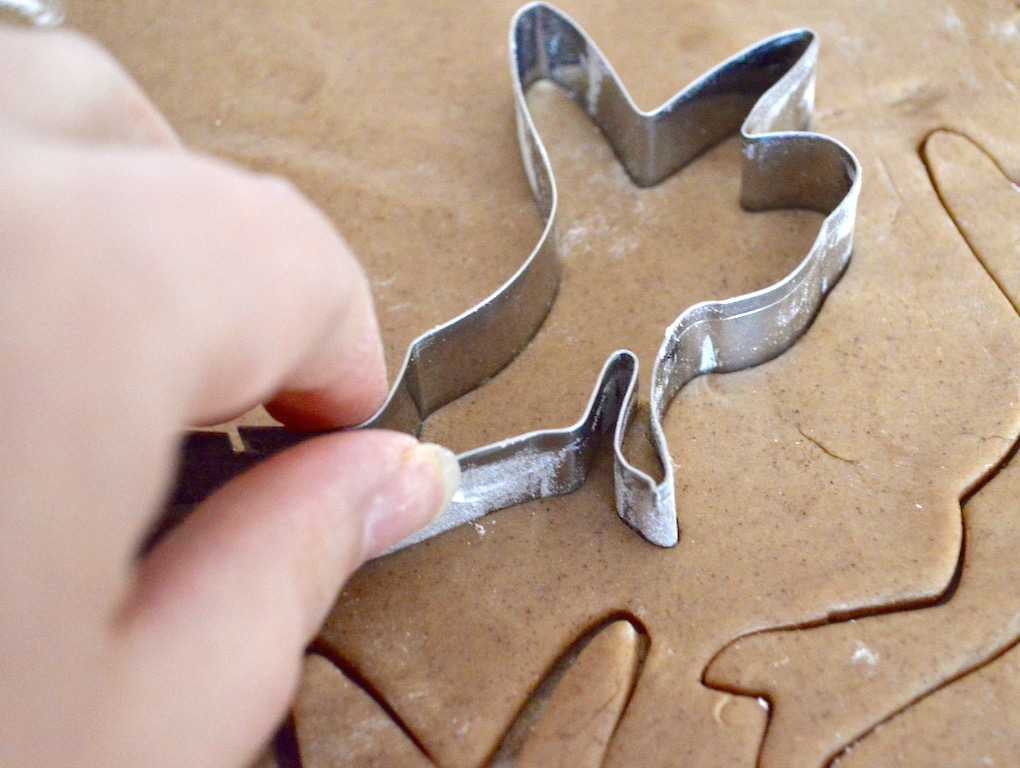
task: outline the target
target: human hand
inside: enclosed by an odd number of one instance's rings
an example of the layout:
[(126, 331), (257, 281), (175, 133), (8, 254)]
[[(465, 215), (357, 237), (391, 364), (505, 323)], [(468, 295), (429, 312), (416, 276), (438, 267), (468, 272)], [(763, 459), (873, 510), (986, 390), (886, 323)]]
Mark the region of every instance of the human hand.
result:
[(181, 426), (224, 420), (268, 399), (272, 413), (292, 425), (338, 426), (356, 423), (373, 412), (386, 393), (384, 362), (365, 275), (328, 221), (285, 182), (256, 175), (182, 149), (165, 120), (114, 62), (95, 46), (69, 34), (0, 31), (0, 400), (6, 407), (0, 438), (0, 763), (14, 766), (236, 766), (249, 761), (283, 715), (297, 679), (302, 654), (342, 583), (360, 563), (424, 525), (445, 505), (457, 480), (453, 455), (400, 434), (365, 431), (316, 438), (269, 460), (215, 493), (143, 559), (136, 556), (172, 481)]

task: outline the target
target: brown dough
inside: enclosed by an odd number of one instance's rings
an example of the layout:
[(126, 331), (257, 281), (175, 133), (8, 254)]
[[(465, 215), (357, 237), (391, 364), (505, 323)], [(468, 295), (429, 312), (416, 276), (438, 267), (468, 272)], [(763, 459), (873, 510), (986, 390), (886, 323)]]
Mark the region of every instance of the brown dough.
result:
[(641, 637), (628, 621), (615, 621), (596, 635), (580, 653), (574, 663), (558, 683), (540, 719), (528, 736), (514, 765), (518, 768), (598, 768), (603, 763), (607, 746), (632, 690), (638, 670), (641, 650)]
[(1020, 764), (1020, 748), (1017, 735), (1020, 731), (1020, 647), (1016, 647), (986, 666), (943, 689), (876, 729), (874, 733), (839, 758), (833, 768), (957, 768), (963, 765), (973, 765), (982, 768), (1006, 767)]
[[(1020, 559), (1020, 463), (1012, 462), (965, 506), (966, 543), (960, 578), (950, 598), (935, 607), (871, 617), (810, 629), (771, 632), (743, 639), (724, 650), (706, 672), (707, 683), (768, 698), (774, 709), (760, 758), (760, 768), (801, 768), (823, 765), (870, 730), (943, 683), (970, 672), (1020, 640)], [(1020, 761), (1020, 731), (1013, 729), (1013, 760), (998, 764), (1013, 765)], [(992, 689), (999, 683), (1008, 691), (1020, 685), (1020, 677), (989, 681)]]
[(357, 766), (361, 768), (387, 768), (398, 765), (419, 768), (432, 768), (433, 764), (399, 728), (372, 697), (344, 676), (331, 662), (321, 656), (310, 655), (305, 661), (301, 684), (302, 693), (295, 706), (294, 715), (302, 768), (332, 768), (336, 766)]
[[(673, 551), (648, 546), (614, 517), (610, 465), (602, 459), (584, 489), (569, 497), (521, 506), (368, 566), (348, 585), (322, 636), (322, 646), (368, 681), (439, 765), (466, 768), (484, 764), (544, 671), (578, 637), (610, 615), (629, 614), (650, 636), (650, 650), (608, 754), (608, 766), (753, 766), (767, 718), (759, 702), (706, 688), (702, 672), (720, 649), (748, 633), (931, 603), (945, 591), (960, 556), (961, 498), (1003, 459), (1020, 430), (1020, 381), (1010, 363), (1020, 358), (1017, 314), (947, 215), (917, 149), (934, 129), (949, 128), (975, 139), (1012, 179), (1020, 178), (1015, 5), (999, 0), (891, 3), (766, 0), (732, 3), (644, 0), (624, 6), (573, 1), (561, 4), (596, 38), (642, 105), (653, 106), (724, 57), (779, 29), (811, 25), (822, 37), (816, 127), (846, 142), (860, 157), (865, 175), (854, 261), (807, 335), (786, 355), (759, 369), (696, 381), (676, 399), (665, 424), (677, 469), (682, 540)], [(412, 336), (481, 299), (518, 265), (540, 228), (517, 158), (505, 58), (506, 27), (515, 2), (417, 4), (399, 0), (371, 4), (258, 2), (201, 4), (173, 14), (154, 0), (122, 4), (83, 0), (71, 6), (72, 22), (101, 37), (136, 73), (189, 143), (289, 175), (334, 216), (373, 276), (392, 370)], [(602, 356), (620, 343), (636, 349), (646, 370), (662, 327), (692, 301), (740, 293), (785, 274), (810, 242), (818, 217), (798, 212), (746, 214), (737, 205), (738, 168), (732, 143), (719, 147), (658, 188), (635, 191), (578, 110), (546, 88), (533, 94), (562, 191), (565, 279), (554, 314), (525, 354), (489, 385), (438, 414), (427, 427), (430, 437), (462, 449), (541, 425), (566, 425), (580, 414)], [(1002, 630), (991, 612), (966, 629), (985, 640)], [(903, 682), (903, 690), (929, 690), (940, 682), (927, 670)], [(917, 655), (939, 655), (938, 637), (923, 639)]]
[(255, 762), (251, 764), (250, 768), (280, 768), (278, 759), (271, 748), (267, 748), (259, 757)]
[(1004, 175), (989, 156), (971, 141), (961, 135), (939, 131), (931, 136), (925, 145), (925, 155), (940, 194), (950, 214), (976, 255), (1014, 307), (1020, 306), (1020, 188)]
[[(944, 682), (969, 672), (1020, 640), (1020, 564), (1014, 555), (1020, 548), (1020, 463), (1012, 462), (967, 503), (963, 513), (965, 541), (958, 579), (942, 604), (929, 609), (887, 614), (813, 629), (772, 632), (740, 640), (722, 651), (706, 672), (706, 683), (770, 699), (774, 709), (760, 759), (760, 768), (822, 765), (865, 733)], [(1020, 193), (973, 143), (955, 134), (938, 132), (926, 142), (923, 153), (950, 213), (977, 254), (1015, 303), (1020, 232)], [(990, 434), (987, 439), (1009, 445), (1010, 439)], [(1015, 758), (1020, 761), (1020, 740), (1014, 742)], [(1006, 686), (1019, 685), (1020, 680), (1001, 680)]]

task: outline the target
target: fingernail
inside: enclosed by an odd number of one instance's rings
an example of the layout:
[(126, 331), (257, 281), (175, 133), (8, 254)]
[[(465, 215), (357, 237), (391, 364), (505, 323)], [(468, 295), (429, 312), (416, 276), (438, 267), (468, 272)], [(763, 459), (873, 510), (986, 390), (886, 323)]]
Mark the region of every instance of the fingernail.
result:
[(370, 558), (396, 544), (422, 528), (445, 512), (460, 484), (460, 467), (455, 455), (444, 447), (430, 443), (417, 443), (404, 451), (390, 480), (371, 501), (365, 528), (365, 557)]
[(413, 451), (418, 452), (424, 460), (434, 464), (442, 482), (442, 495), (440, 504), (428, 522), (431, 522), (443, 514), (448, 508), (461, 483), (461, 475), (460, 466), (455, 454), (450, 450), (440, 445), (432, 443), (420, 443)]

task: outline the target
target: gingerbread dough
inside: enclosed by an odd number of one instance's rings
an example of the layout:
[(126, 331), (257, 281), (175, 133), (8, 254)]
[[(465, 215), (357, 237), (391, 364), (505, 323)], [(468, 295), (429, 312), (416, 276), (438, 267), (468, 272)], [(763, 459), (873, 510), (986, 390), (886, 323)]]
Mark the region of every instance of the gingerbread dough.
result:
[[(534, 688), (567, 646), (610, 616), (627, 616), (650, 637), (649, 651), (607, 751), (607, 766), (754, 766), (769, 715), (757, 700), (708, 688), (701, 678), (720, 649), (751, 633), (926, 606), (946, 593), (961, 555), (961, 499), (995, 471), (1020, 431), (1019, 379), (1010, 364), (1020, 358), (1020, 324), (1014, 309), (945, 209), (918, 149), (935, 129), (950, 129), (976, 140), (1010, 178), (1020, 178), (1020, 143), (1013, 138), (1020, 77), (1015, 4), (991, 0), (887, 3), (790, 1), (561, 3), (599, 42), (641, 105), (652, 106), (728, 55), (779, 29), (811, 25), (822, 38), (816, 127), (846, 142), (860, 157), (865, 175), (854, 261), (812, 327), (791, 351), (764, 367), (696, 381), (675, 400), (665, 423), (677, 468), (682, 540), (674, 550), (655, 549), (621, 524), (613, 511), (610, 464), (600, 461), (586, 487), (572, 496), (517, 507), (368, 566), (347, 586), (320, 639), (321, 648), (368, 683), (436, 765), (469, 768), (486, 764)], [(124, 60), (190, 143), (290, 177), (331, 213), (366, 263), (375, 285), (392, 369), (415, 334), (473, 304), (510, 274), (538, 237), (539, 223), (517, 159), (505, 58), (506, 27), (515, 2), (416, 4), (402, 0), (363, 4), (259, 2), (203, 4), (175, 14), (153, 0), (122, 4), (78, 0), (70, 22), (95, 34)], [(539, 426), (565, 426), (579, 414), (603, 355), (619, 344), (635, 349), (647, 370), (663, 326), (691, 302), (757, 288), (786, 273), (814, 236), (818, 216), (801, 212), (746, 214), (737, 205), (738, 166), (733, 143), (723, 144), (659, 187), (635, 191), (596, 131), (552, 89), (538, 89), (532, 96), (562, 189), (565, 280), (552, 317), (523, 356), (479, 391), (438, 413), (426, 427), (429, 437), (464, 449)], [(901, 683), (920, 695), (948, 681), (926, 667)], [(1002, 616), (991, 612), (966, 627), (983, 641), (1001, 631)], [(330, 710), (330, 700), (308, 688), (298, 711)], [(919, 639), (918, 657), (939, 656), (941, 637)], [(749, 655), (746, 670), (760, 667), (767, 655)], [(832, 732), (851, 733), (836, 716)]]
[(631, 693), (638, 669), (640, 650), (640, 636), (628, 621), (616, 621), (602, 631), (586, 646), (555, 689), (541, 719), (528, 737), (518, 758), (513, 764), (520, 768), (599, 768), (603, 763), (607, 746)]
[(383, 708), (330, 662), (319, 655), (310, 655), (305, 661), (301, 686), (303, 694), (295, 706), (295, 716), (302, 768), (331, 768), (335, 766), (358, 766), (362, 768), (388, 768), (395, 765), (429, 768), (432, 764), (421, 752), (416, 745), (393, 721)]
[[(1016, 591), (1020, 570), (1015, 554), (1020, 548), (1020, 463), (1013, 461), (987, 483), (963, 508), (965, 543), (954, 584), (941, 603), (928, 609), (892, 613), (819, 627), (767, 633), (740, 640), (724, 650), (706, 671), (708, 684), (769, 698), (775, 708), (759, 763), (762, 768), (823, 765), (881, 723), (945, 682), (966, 674), (1020, 641), (1020, 596)], [(965, 237), (1015, 304), (1016, 272), (1020, 193), (971, 142), (955, 134), (939, 132), (928, 138), (923, 153), (941, 195)], [(995, 675), (987, 685), (1016, 686), (1020, 681)], [(986, 439), (1009, 444), (1007, 437), (989, 435)], [(1020, 738), (1014, 743), (1014, 758), (1020, 758)], [(986, 699), (974, 703), (980, 710), (989, 708)]]
[(955, 768), (968, 759), (973, 766), (1016, 766), (1018, 758), (1017, 735), (1020, 730), (1020, 650), (1015, 646), (1010, 651), (981, 669), (915, 705), (888, 723), (879, 726), (871, 736), (837, 759), (833, 768), (911, 768), (919, 765), (928, 768)]

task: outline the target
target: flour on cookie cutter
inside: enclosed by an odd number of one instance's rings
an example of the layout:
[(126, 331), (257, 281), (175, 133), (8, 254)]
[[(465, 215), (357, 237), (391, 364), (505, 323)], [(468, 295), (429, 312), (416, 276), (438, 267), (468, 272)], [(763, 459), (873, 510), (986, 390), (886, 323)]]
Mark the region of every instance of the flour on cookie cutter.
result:
[[(661, 472), (657, 480), (631, 464), (623, 454), (623, 440), (635, 407), (638, 361), (627, 349), (614, 353), (605, 363), (582, 419), (570, 428), (527, 433), (459, 455), (463, 483), (446, 514), (389, 551), (397, 550), (508, 506), (574, 491), (584, 482), (603, 439), (613, 432), (617, 510), (621, 518), (655, 545), (674, 546), (679, 538), (672, 465), (661, 421), (671, 401), (684, 384), (704, 373), (733, 371), (767, 362), (789, 348), (807, 328), (850, 260), (861, 169), (855, 156), (836, 139), (806, 131), (812, 110), (818, 43), (813, 31), (795, 30), (766, 39), (715, 67), (654, 112), (639, 111), (597, 46), (570, 18), (545, 3), (532, 3), (517, 11), (510, 29), (510, 57), (519, 141), (526, 174), (545, 227), (539, 242), (519, 270), (494, 294), (457, 318), (422, 335), (411, 344), (395, 386), (380, 412), (356, 428), (383, 427), (417, 434), (428, 415), (475, 388), (507, 366), (537, 333), (555, 298), (560, 278), (555, 245), (557, 194), (551, 164), (526, 104), (526, 90), (541, 79), (553, 81), (575, 99), (604, 133), (633, 182), (642, 187), (656, 185), (738, 130), (743, 142), (741, 204), (748, 210), (803, 208), (825, 213), (818, 235), (803, 261), (785, 278), (765, 289), (725, 300), (697, 304), (685, 310), (667, 330), (651, 375), (650, 421)], [(210, 462), (198, 435), (188, 444), (176, 502), (195, 502), (222, 480), (261, 458), (309, 436), (279, 428), (243, 428), (240, 432), (248, 450)]]

